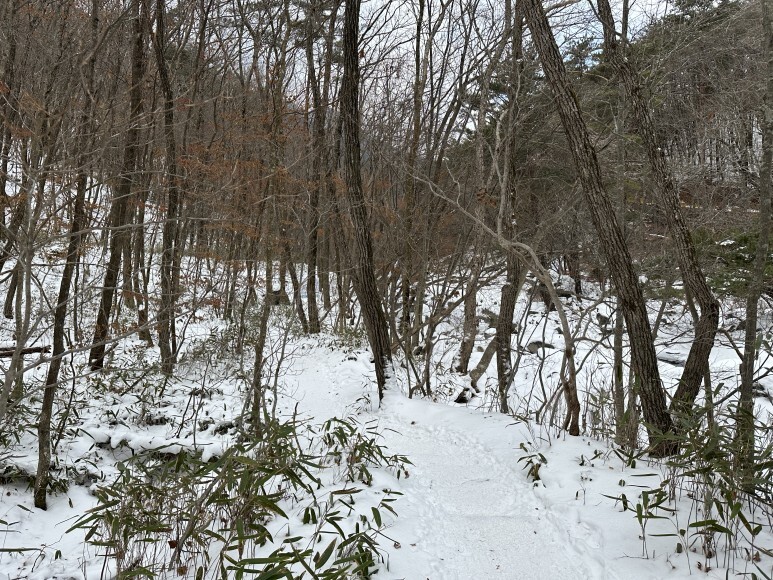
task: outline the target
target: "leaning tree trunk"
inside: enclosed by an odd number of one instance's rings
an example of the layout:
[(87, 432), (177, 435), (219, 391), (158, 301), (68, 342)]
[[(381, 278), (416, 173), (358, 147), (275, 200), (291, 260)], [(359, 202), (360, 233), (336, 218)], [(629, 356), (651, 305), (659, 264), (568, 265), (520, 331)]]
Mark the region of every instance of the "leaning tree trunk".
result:
[(352, 272), (355, 291), (361, 308), (369, 340), (373, 353), (380, 400), (391, 368), (391, 355), (388, 328), (375, 278), (373, 251), (363, 189), (360, 162), (359, 119), (359, 24), (360, 0), (348, 0), (345, 7), (343, 37), (343, 75), (340, 93), (340, 104), (342, 127), (344, 180), (349, 204), (349, 211), (353, 232), (352, 256), (354, 264)]
[(602, 245), (608, 265), (618, 291), (632, 347), (632, 366), (640, 381), (640, 396), (649, 435), (652, 454), (662, 456), (674, 452), (674, 445), (664, 435), (673, 432), (673, 425), (666, 403), (665, 393), (662, 386), (643, 293), (610, 198), (604, 187), (596, 152), (591, 140), (545, 12), (539, 0), (523, 0), (525, 16), (541, 61), (546, 78), (552, 90), (595, 229)]
[(689, 413), (700, 388), (705, 373), (719, 323), (719, 304), (712, 292), (699, 265), (691, 236), (683, 217), (675, 184), (662, 147), (658, 143), (648, 103), (644, 97), (638, 76), (618, 43), (613, 14), (608, 0), (598, 0), (598, 11), (604, 30), (604, 42), (606, 54), (622, 81), (633, 112), (639, 135), (646, 151), (651, 170), (657, 185), (656, 189), (660, 203), (664, 211), (669, 230), (675, 243), (678, 261), (685, 287), (696, 300), (700, 308), (700, 315), (695, 326), (695, 337), (670, 408), (681, 413)]

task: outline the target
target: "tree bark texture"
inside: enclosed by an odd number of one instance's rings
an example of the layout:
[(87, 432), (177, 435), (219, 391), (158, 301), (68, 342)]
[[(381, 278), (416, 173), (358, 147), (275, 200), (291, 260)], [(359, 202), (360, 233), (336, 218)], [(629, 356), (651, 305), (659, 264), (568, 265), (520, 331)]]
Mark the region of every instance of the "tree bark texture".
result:
[(50, 477), (51, 450), (51, 426), (54, 402), (65, 345), (64, 341), (66, 320), (73, 277), (78, 263), (83, 230), (86, 225), (85, 201), (88, 179), (88, 137), (92, 131), (93, 123), (92, 119), (95, 103), (93, 92), (99, 25), (99, 0), (92, 0), (91, 11), (91, 50), (86, 69), (83, 89), (88, 101), (80, 119), (81, 143), (77, 165), (78, 171), (75, 183), (75, 195), (66, 260), (62, 274), (57, 301), (54, 312), (53, 351), (47, 374), (38, 424), (38, 462), (33, 494), (34, 504), (37, 509), (47, 509), (47, 490)]
[(349, 212), (352, 228), (351, 252), (353, 261), (353, 282), (362, 313), (374, 358), (379, 395), (381, 400), (391, 365), (391, 354), (387, 323), (376, 283), (372, 242), (362, 183), (359, 132), (359, 24), (360, 0), (348, 0), (345, 6), (343, 36), (343, 60), (344, 68), (340, 94), (340, 105), (342, 121), (342, 159), (345, 187), (349, 204)]
[(591, 140), (545, 12), (539, 0), (524, 0), (524, 14), (540, 58), (546, 78), (552, 90), (595, 229), (602, 245), (606, 260), (619, 294), (632, 348), (632, 366), (640, 381), (640, 397), (650, 439), (651, 453), (662, 456), (672, 453), (674, 445), (662, 436), (673, 431), (673, 424), (666, 403), (665, 393), (662, 386), (644, 298), (632, 260), (616, 217), (614, 207), (604, 187), (596, 152)]
[(177, 158), (177, 142), (175, 134), (175, 106), (174, 95), (164, 52), (166, 44), (165, 23), (165, 0), (156, 0), (156, 28), (153, 40), (157, 67), (164, 100), (164, 133), (166, 148), (165, 154), (166, 160), (167, 210), (163, 228), (161, 264), (161, 302), (159, 312), (158, 329), (162, 371), (169, 376), (173, 371), (177, 355), (173, 346), (175, 342), (175, 311), (176, 295), (175, 266), (177, 254), (178, 236), (178, 225), (180, 197)]
[(745, 472), (754, 464), (754, 419), (753, 386), (757, 347), (758, 302), (764, 290), (766, 265), (769, 248), (772, 189), (771, 172), (773, 168), (773, 24), (771, 20), (773, 8), (770, 0), (761, 0), (763, 32), (763, 51), (766, 61), (766, 90), (763, 102), (761, 125), (762, 125), (762, 157), (760, 167), (759, 190), (759, 230), (754, 264), (748, 290), (746, 309), (746, 322), (743, 357), (741, 365), (741, 384), (737, 422), (737, 462)]
[(317, 334), (321, 331), (317, 299), (317, 267), (319, 243), (319, 224), (320, 220), (319, 207), (320, 194), (324, 184), (324, 168), (326, 164), (325, 132), (326, 112), (326, 102), (323, 106), (319, 79), (317, 75), (314, 57), (313, 38), (314, 27), (318, 25), (319, 7), (317, 2), (312, 2), (310, 9), (310, 13), (307, 17), (306, 37), (306, 56), (308, 71), (308, 80), (311, 91), (313, 111), (313, 145), (312, 182), (309, 193), (307, 248), (306, 261), (308, 270), (306, 284), (308, 311), (308, 326), (310, 334)]
[(656, 185), (659, 202), (675, 245), (679, 266), (685, 286), (697, 302), (700, 309), (698, 321), (695, 325), (695, 336), (670, 409), (683, 413), (689, 413), (699, 391), (705, 373), (719, 323), (719, 304), (712, 292), (698, 263), (694, 244), (682, 213), (678, 193), (663, 150), (658, 143), (647, 100), (644, 96), (639, 77), (626, 57), (618, 41), (612, 11), (608, 0), (598, 0), (598, 11), (604, 30), (604, 45), (607, 56), (620, 77), (632, 108), (639, 135), (642, 141)]
[(103, 368), (110, 319), (124, 245), (129, 243), (130, 237), (126, 221), (129, 201), (136, 175), (135, 174), (139, 152), (139, 126), (143, 108), (142, 89), (142, 82), (145, 72), (145, 38), (143, 21), (145, 8), (143, 0), (132, 0), (132, 37), (130, 107), (130, 115), (124, 150), (123, 166), (114, 195), (109, 216), (109, 223), (111, 227), (109, 257), (104, 280), (89, 360), (92, 371)]

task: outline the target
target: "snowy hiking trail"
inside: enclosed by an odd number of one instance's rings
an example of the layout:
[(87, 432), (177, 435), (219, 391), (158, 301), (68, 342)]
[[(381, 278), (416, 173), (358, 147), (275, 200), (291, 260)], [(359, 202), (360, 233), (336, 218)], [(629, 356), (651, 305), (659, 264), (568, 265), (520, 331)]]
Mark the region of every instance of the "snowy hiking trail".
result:
[[(472, 427), (487, 416), (471, 417), (464, 411), (421, 402), (403, 401), (390, 397), (382, 425), (395, 431), (384, 433), (389, 448), (406, 454), (413, 463), (412, 475), (404, 484), (405, 497), (398, 504), (399, 521), (412, 519), (417, 529), (416, 549), (428, 565), (426, 573), (415, 568), (406, 578), (453, 579), (494, 578), (565, 579), (606, 577), (603, 567), (590, 566), (587, 557), (578, 559), (564, 531), (555, 527), (517, 463), (518, 451), (509, 448), (509, 459), (483, 444), (473, 432), (453, 426), (460, 423)], [(514, 437), (502, 432), (503, 448)], [(488, 416), (497, 427), (504, 428), (502, 422)]]
[[(407, 398), (403, 394), (388, 392), (380, 409), (366, 414), (378, 419), (388, 451), (405, 455), (413, 464), (398, 490), (404, 495), (394, 504), (399, 518), (384, 532), (401, 547), (392, 549), (388, 569), (379, 573), (380, 578), (418, 580), (465, 580), (495, 578), (510, 579), (559, 580), (616, 578), (606, 568), (597, 540), (587, 537), (588, 528), (567, 529), (567, 523), (541, 501), (517, 460), (525, 454), (518, 445), (527, 439), (525, 430), (508, 417)], [(368, 369), (360, 356), (356, 362), (344, 361), (337, 368), (316, 373), (313, 383), (300, 380), (298, 395), (318, 412), (327, 405), (315, 398), (326, 392), (329, 415), (341, 414), (348, 402), (352, 404), (362, 395), (363, 376)]]
[[(688, 549), (675, 554), (674, 520), (653, 520), (647, 529), (646, 555), (634, 512), (615, 499), (624, 492), (633, 505), (643, 489), (658, 487), (664, 476), (662, 466), (641, 459), (637, 467), (622, 461), (605, 442), (591, 437), (556, 436), (556, 430), (516, 422), (512, 417), (485, 411), (477, 398), (467, 408), (441, 402), (464, 377), (439, 374), (435, 383), (440, 402), (406, 398), (397, 385), (388, 390), (380, 408), (373, 404), (377, 399), (369, 353), (322, 339), (298, 339), (286, 363), (278, 402), (282, 416), (289, 417), (297, 411), (314, 426), (334, 417), (352, 416), (371, 433), (378, 432), (387, 454), (405, 455), (411, 462), (407, 477), (396, 478), (393, 472), (374, 470), (374, 481), (357, 499), (362, 515), (391, 491), (400, 494), (393, 505), (398, 517), (381, 510), (385, 528), (377, 540), (386, 559), (375, 578), (389, 580), (655, 580), (724, 579), (726, 570), (710, 561), (711, 571), (697, 567), (702, 559), (695, 533), (690, 534)], [(75, 519), (96, 505), (88, 485), (72, 485), (67, 493), (53, 495), (48, 513), (33, 509), (30, 491), (19, 484), (0, 487), (0, 522), (8, 522), (0, 532), (0, 580), (95, 580), (107, 577), (100, 549), (84, 545), (84, 531), (65, 533)], [(157, 448), (160, 443), (194, 446), (191, 433), (180, 435), (179, 424), (190, 416), (191, 399), (204, 380), (195, 377), (170, 388), (166, 416), (177, 416), (178, 422), (136, 426), (137, 400), (111, 394), (103, 411), (83, 417), (78, 433), (67, 448), (78, 468), (81, 457), (108, 484), (116, 478), (114, 459), (135, 449)], [(239, 383), (222, 380), (210, 383), (212, 396), (199, 396), (200, 415), (225, 426), (241, 410)], [(210, 428), (197, 439), (203, 453), (224, 446), (230, 436)], [(542, 467), (537, 485), (529, 480), (523, 459), (538, 452)], [(682, 527), (697, 517), (688, 504), (680, 511)], [(756, 570), (755, 564), (738, 559), (736, 570), (748, 575)], [(303, 503), (288, 505), (297, 531)], [(279, 521), (282, 538), (290, 529)], [(33, 461), (33, 452), (20, 459)], [(8, 550), (23, 547), (24, 553)]]

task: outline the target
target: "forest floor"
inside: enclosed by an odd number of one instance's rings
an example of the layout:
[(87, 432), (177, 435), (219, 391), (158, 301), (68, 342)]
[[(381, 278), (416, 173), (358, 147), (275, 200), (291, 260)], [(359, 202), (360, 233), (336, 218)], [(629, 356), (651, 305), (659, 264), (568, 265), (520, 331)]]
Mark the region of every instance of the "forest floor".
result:
[[(705, 548), (703, 499), (694, 497), (689, 486), (673, 490), (668, 511), (652, 511), (653, 518), (637, 518), (636, 504), (642, 505), (641, 491), (656, 490), (674, 473), (665, 464), (627, 457), (609, 442), (608, 421), (598, 415), (609, 410), (608, 400), (592, 406), (602, 392), (589, 385), (609, 383), (608, 353), (595, 344), (605, 340), (592, 324), (584, 327), (587, 342), (578, 344), (579, 357), (595, 368), (583, 390), (585, 437), (565, 437), (555, 428), (492, 412), (492, 395), (477, 396), (464, 406), (452, 402), (466, 379), (449, 371), (459, 322), (452, 319), (440, 334), (433, 400), (408, 398), (400, 380), (395, 381), (378, 407), (369, 353), (356, 338), (346, 342), (332, 335), (292, 336), (281, 351), (282, 321), (276, 318), (270, 351), (282, 364), (277, 405), (280, 416), (296, 414), (318, 424), (332, 417), (351, 416), (379, 433), (379, 443), (411, 460), (405, 477), (388, 479), (390, 490), (402, 494), (394, 504), (397, 517), (386, 514), (378, 542), (384, 556), (376, 578), (420, 580), (525, 579), (640, 579), (683, 578), (694, 575), (716, 578), (773, 574), (773, 566), (764, 549), (773, 547), (770, 523), (749, 544), (712, 534), (710, 551)], [(240, 363), (216, 352), (228, 325), (201, 317), (180, 361), (179, 376), (159, 387), (159, 375), (148, 374), (158, 353), (133, 339), (120, 342), (112, 356), (112, 366), (120, 371), (73, 379), (59, 402), (79, 411), (64, 424), (59, 450), (60, 476), (69, 483), (68, 489), (52, 496), (48, 511), (35, 510), (27, 481), (12, 474), (34, 473), (36, 461), (34, 432), (26, 432), (0, 463), (0, 580), (32, 579), (87, 580), (111, 576), (112, 568), (103, 550), (85, 542), (84, 529), (66, 531), (95, 504), (94, 489), (117, 478), (121, 462), (142, 451), (196, 449), (205, 458), (216, 457), (232, 443), (234, 418), (239, 415), (249, 374)], [(523, 411), (542, 388), (538, 376), (554, 377), (559, 355), (524, 353), (514, 391), (513, 408)], [(659, 346), (665, 381), (677, 376), (688, 345), (673, 308), (673, 323)], [(530, 304), (521, 304), (522, 345), (538, 336), (558, 345), (555, 320)], [(711, 360), (715, 380), (727, 380), (737, 366), (732, 347), (719, 345)], [(477, 361), (490, 333), (483, 328), (472, 363)], [(583, 307), (572, 310), (577, 328), (583, 327)], [(761, 401), (760, 413), (770, 412), (769, 402)], [(494, 380), (484, 375), (481, 385)]]

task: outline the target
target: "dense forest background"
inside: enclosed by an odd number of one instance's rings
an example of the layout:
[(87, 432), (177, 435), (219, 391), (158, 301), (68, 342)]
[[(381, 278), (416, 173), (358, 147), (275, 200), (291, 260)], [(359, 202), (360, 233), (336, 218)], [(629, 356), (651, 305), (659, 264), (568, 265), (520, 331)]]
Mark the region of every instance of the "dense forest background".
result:
[[(652, 9), (623, 3), (451, 0), (363, 3), (357, 0), (6, 0), (0, 4), (0, 288), (3, 300), (0, 459), (13, 458), (14, 446), (35, 440), (37, 469), (7, 471), (7, 478), (28, 477), (38, 509), (46, 507), (59, 465), (56, 448), (78, 413), (72, 394), (127, 365), (125, 341), (148, 353), (141, 366), (162, 385), (189, 372), (193, 332), (204, 319), (224, 322), (223, 346), (245, 375), (239, 430), (248, 438), (265, 438), (275, 417), (281, 361), (272, 312), (285, 307), (296, 334), (369, 342), (380, 399), (390, 388), (417, 397), (457, 401), (488, 400), (502, 413), (514, 413), (514, 383), (521, 357), (558, 347), (561, 363), (543, 378), (560, 391), (526, 412), (536, 422), (549, 420), (572, 435), (588, 434), (588, 391), (578, 390), (578, 377), (590, 372), (577, 352), (591, 322), (596, 342), (610, 346), (609, 435), (619, 447), (666, 457), (681, 453), (697, 404), (702, 434), (721, 426), (731, 430), (722, 444), (736, 475), (739, 493), (760, 494), (764, 461), (752, 399), (768, 375), (771, 331), (766, 321), (773, 289), (769, 244), (773, 118), (773, 55), (769, 0), (711, 2), (685, 0)], [(662, 379), (654, 344), (674, 303), (685, 309), (690, 321), (677, 340), (688, 347), (681, 375), (671, 382)], [(559, 345), (535, 340), (520, 348), (516, 306), (526, 296), (555, 314)], [(738, 354), (737, 384), (716, 383), (709, 369), (712, 345), (728, 339)], [(459, 330), (448, 367), (463, 380), (450, 389), (439, 379), (438, 336), (449, 324)], [(724, 424), (713, 415), (716, 398), (733, 403)], [(472, 355), (484, 321), (490, 326), (482, 356)], [(492, 381), (477, 384), (490, 362)], [(566, 300), (588, 315), (575, 319)]]

